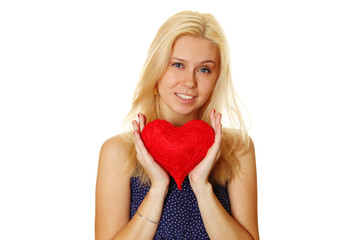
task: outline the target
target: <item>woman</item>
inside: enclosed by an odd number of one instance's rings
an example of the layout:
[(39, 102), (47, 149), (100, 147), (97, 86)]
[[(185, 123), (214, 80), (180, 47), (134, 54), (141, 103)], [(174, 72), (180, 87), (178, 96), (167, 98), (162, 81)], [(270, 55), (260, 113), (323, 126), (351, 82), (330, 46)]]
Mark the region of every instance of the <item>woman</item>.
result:
[[(95, 231), (96, 239), (259, 239), (257, 217), (257, 191), (254, 146), (245, 129), (237, 104), (230, 76), (229, 52), (223, 31), (212, 15), (187, 11), (176, 14), (167, 20), (157, 33), (152, 43), (134, 95), (133, 103), (127, 122), (132, 122), (133, 131), (110, 138), (101, 146), (96, 193), (96, 208)], [(156, 119), (164, 119), (176, 126), (181, 126), (192, 119), (200, 119), (210, 124), (215, 132), (215, 141), (205, 157), (189, 174), (183, 183), (183, 190), (178, 190), (174, 181), (164, 169), (150, 155), (141, 139), (141, 132), (146, 123)], [(222, 116), (226, 117), (232, 128), (222, 128)], [(131, 121), (136, 114), (139, 120)]]

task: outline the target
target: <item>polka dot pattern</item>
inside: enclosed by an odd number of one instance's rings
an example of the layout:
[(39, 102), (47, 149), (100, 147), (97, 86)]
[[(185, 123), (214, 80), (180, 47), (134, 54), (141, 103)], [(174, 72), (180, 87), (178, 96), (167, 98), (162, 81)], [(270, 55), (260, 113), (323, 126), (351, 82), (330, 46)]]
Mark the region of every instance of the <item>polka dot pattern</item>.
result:
[[(186, 177), (182, 185), (182, 191), (178, 190), (174, 179), (171, 177), (168, 194), (165, 199), (162, 216), (156, 233), (154, 239), (209, 239), (201, 217), (196, 198), (191, 188), (188, 177)], [(131, 178), (131, 218), (133, 217), (141, 203), (145, 197), (150, 187), (148, 186), (141, 185), (139, 178)], [(230, 214), (230, 203), (228, 193), (226, 187), (218, 185), (213, 185), (213, 189), (215, 194), (228, 213)]]

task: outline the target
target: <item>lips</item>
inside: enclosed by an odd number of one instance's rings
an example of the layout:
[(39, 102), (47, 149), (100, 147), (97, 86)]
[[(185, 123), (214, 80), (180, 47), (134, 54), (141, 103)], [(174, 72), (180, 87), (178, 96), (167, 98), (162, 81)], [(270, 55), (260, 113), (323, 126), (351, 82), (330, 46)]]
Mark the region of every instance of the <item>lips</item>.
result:
[(176, 95), (177, 96), (182, 99), (185, 100), (192, 100), (196, 98), (196, 97), (191, 95), (180, 93), (175, 93)]

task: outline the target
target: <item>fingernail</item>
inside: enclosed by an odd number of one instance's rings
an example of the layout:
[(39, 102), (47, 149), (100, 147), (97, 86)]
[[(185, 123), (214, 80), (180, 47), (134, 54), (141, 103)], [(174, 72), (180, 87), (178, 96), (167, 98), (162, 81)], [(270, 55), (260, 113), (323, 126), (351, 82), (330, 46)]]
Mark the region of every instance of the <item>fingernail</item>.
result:
[(138, 114), (138, 118), (140, 119), (140, 114)]

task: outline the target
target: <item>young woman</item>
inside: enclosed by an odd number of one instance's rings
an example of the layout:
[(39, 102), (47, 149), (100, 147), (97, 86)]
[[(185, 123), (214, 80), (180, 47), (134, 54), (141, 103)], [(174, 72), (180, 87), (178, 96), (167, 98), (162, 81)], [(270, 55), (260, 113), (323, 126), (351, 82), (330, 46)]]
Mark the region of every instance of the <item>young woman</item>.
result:
[[(167, 20), (157, 33), (148, 52), (148, 56), (135, 91), (132, 108), (126, 121), (131, 122), (134, 130), (111, 138), (104, 143), (100, 152), (96, 194), (96, 208), (95, 231), (96, 239), (254, 239), (259, 239), (257, 217), (257, 188), (254, 146), (246, 131), (237, 105), (230, 74), (229, 52), (223, 31), (212, 15), (187, 11), (176, 14)], [(172, 177), (155, 161), (142, 142), (141, 133), (146, 123), (156, 119), (163, 119), (178, 127), (193, 119), (200, 119), (211, 125), (215, 133), (215, 141), (205, 157), (189, 174), (183, 182), (182, 191), (178, 190)], [(227, 129), (222, 127), (222, 120), (225, 116), (230, 125)], [(136, 115), (138, 120), (131, 121)]]

